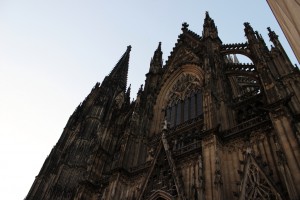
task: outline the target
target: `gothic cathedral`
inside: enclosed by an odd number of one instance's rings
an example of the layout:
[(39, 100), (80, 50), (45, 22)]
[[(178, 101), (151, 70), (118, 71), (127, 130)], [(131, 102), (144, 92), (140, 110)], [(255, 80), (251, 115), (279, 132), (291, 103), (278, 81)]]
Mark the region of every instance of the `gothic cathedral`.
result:
[[(176, 44), (167, 61), (163, 66), (161, 44), (160, 42), (151, 60), (149, 71), (146, 75), (145, 85), (140, 88), (135, 101), (130, 101), (130, 86), (127, 88), (127, 76), (131, 47), (129, 46), (114, 68), (101, 84), (97, 83), (86, 98), (76, 109), (69, 119), (59, 140), (45, 161), (26, 198), (28, 200), (180, 200), (277, 199), (300, 200), (300, 73), (298, 68), (292, 65), (274, 31), (269, 28), (269, 36), (273, 46), (269, 50), (261, 35), (251, 27), (249, 23), (244, 23), (247, 43), (223, 44), (218, 35), (218, 31), (211, 17), (206, 13), (201, 37), (187, 28), (188, 24), (184, 23)], [(252, 62), (247, 64), (241, 63), (236, 55), (240, 54), (249, 58)]]

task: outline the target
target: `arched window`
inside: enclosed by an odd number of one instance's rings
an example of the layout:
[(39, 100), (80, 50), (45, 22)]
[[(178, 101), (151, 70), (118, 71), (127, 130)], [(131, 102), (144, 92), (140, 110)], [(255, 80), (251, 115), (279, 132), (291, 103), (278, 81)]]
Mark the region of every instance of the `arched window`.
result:
[(177, 100), (177, 102), (174, 101), (166, 110), (165, 112), (166, 118), (171, 128), (178, 125), (191, 119), (193, 119), (203, 114), (203, 107), (202, 92), (200, 91), (196, 91), (198, 92), (194, 92), (189, 96), (188, 96), (183, 100)]

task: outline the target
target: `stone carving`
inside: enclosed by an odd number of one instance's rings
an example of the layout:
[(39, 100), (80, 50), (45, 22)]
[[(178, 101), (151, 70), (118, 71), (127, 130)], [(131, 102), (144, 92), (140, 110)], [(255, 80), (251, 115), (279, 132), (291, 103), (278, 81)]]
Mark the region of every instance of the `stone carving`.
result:
[(121, 107), (124, 101), (124, 94), (122, 91), (121, 94), (120, 92), (116, 98), (115, 99), (116, 105), (118, 108), (122, 108)]
[(243, 173), (244, 175), (241, 185), (240, 192), (240, 199), (254, 200), (257, 199), (282, 199), (280, 194), (275, 188), (273, 184), (260, 168), (254, 160), (252, 156), (248, 154), (246, 160), (245, 169)]
[(177, 102), (179, 100), (183, 100), (187, 97), (193, 92), (197, 91), (201, 89), (203, 85), (203, 81), (196, 77), (190, 74), (182, 74), (181, 76), (173, 86), (167, 95), (168, 97), (168, 103), (167, 103), (170, 107), (173, 102)]

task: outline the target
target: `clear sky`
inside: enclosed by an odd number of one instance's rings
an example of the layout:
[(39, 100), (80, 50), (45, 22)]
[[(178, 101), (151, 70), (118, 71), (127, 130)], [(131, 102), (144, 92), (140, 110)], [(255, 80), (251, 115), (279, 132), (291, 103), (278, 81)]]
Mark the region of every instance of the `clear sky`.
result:
[(219, 36), (224, 43), (232, 43), (245, 42), (243, 22), (250, 22), (254, 29), (259, 31), (265, 39), (266, 43), (270, 45), (266, 29), (269, 25), (278, 35), (293, 63), (297, 62), (265, 0), (232, 0), (224, 1), (210, 0), (206, 1), (202, 0), (156, 0), (148, 1), (134, 0), (120, 1), (112, 0), (108, 1), (100, 0), (62, 0), (34, 1), (0, 0), (0, 137), (0, 193), (1, 199), (19, 200), (25, 198), (46, 157), (59, 138), (68, 119), (77, 106), (88, 94), (97, 81), (102, 82), (104, 76), (108, 75), (126, 49), (127, 45), (132, 45), (128, 83), (132, 84), (132, 98), (135, 98), (139, 86), (144, 83), (145, 78), (153, 52), (161, 40), (164, 60), (168, 57), (181, 31), (181, 23), (187, 22), (191, 30), (201, 35), (205, 11), (209, 11), (218, 28)]

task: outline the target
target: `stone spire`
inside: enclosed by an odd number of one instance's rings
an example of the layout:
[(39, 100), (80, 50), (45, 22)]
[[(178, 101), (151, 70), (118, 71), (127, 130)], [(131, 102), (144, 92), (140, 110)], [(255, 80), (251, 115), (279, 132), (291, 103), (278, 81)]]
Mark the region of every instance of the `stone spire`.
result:
[(122, 56), (116, 65), (107, 77), (105, 77), (105, 79), (103, 82), (103, 84), (108, 84), (108, 86), (116, 85), (119, 86), (120, 89), (124, 91), (126, 90), (127, 82), (128, 70), (130, 53), (131, 49), (131, 46), (128, 46), (126, 51)]
[(273, 32), (269, 26), (267, 29), (269, 33), (268, 33), (270, 40), (274, 45), (276, 47), (281, 46), (281, 45), (278, 39), (278, 36), (274, 31)]
[(277, 57), (282, 57), (282, 59), (286, 61), (282, 62), (279, 63), (286, 63), (283, 65), (281, 65), (280, 68), (277, 61), (276, 65), (278, 67), (278, 71), (279, 71), (281, 76), (283, 76), (292, 72), (294, 68), (291, 64), (290, 60), (284, 49), (281, 44), (281, 43), (278, 38), (278, 36), (274, 31), (273, 32), (269, 26), (267, 29), (269, 33), (268, 33), (270, 40), (274, 45), (271, 50), (273, 54), (278, 54)]
[(216, 26), (215, 25), (214, 20), (210, 17), (208, 12), (206, 12), (206, 15), (204, 20), (203, 31), (203, 38), (211, 37), (213, 39), (218, 37), (218, 31)]
[(159, 42), (159, 44), (156, 50), (155, 50), (153, 58), (151, 60), (150, 64), (150, 68), (149, 72), (155, 73), (159, 71), (162, 67), (163, 64), (162, 55), (163, 54), (161, 50), (161, 42)]
[(245, 22), (244, 24), (245, 28), (244, 27), (245, 35), (247, 38), (250, 44), (251, 43), (255, 43), (257, 41), (256, 34), (253, 29), (249, 22)]
[(126, 92), (125, 97), (125, 102), (128, 106), (130, 103), (130, 98), (131, 88), (131, 84), (130, 84)]

